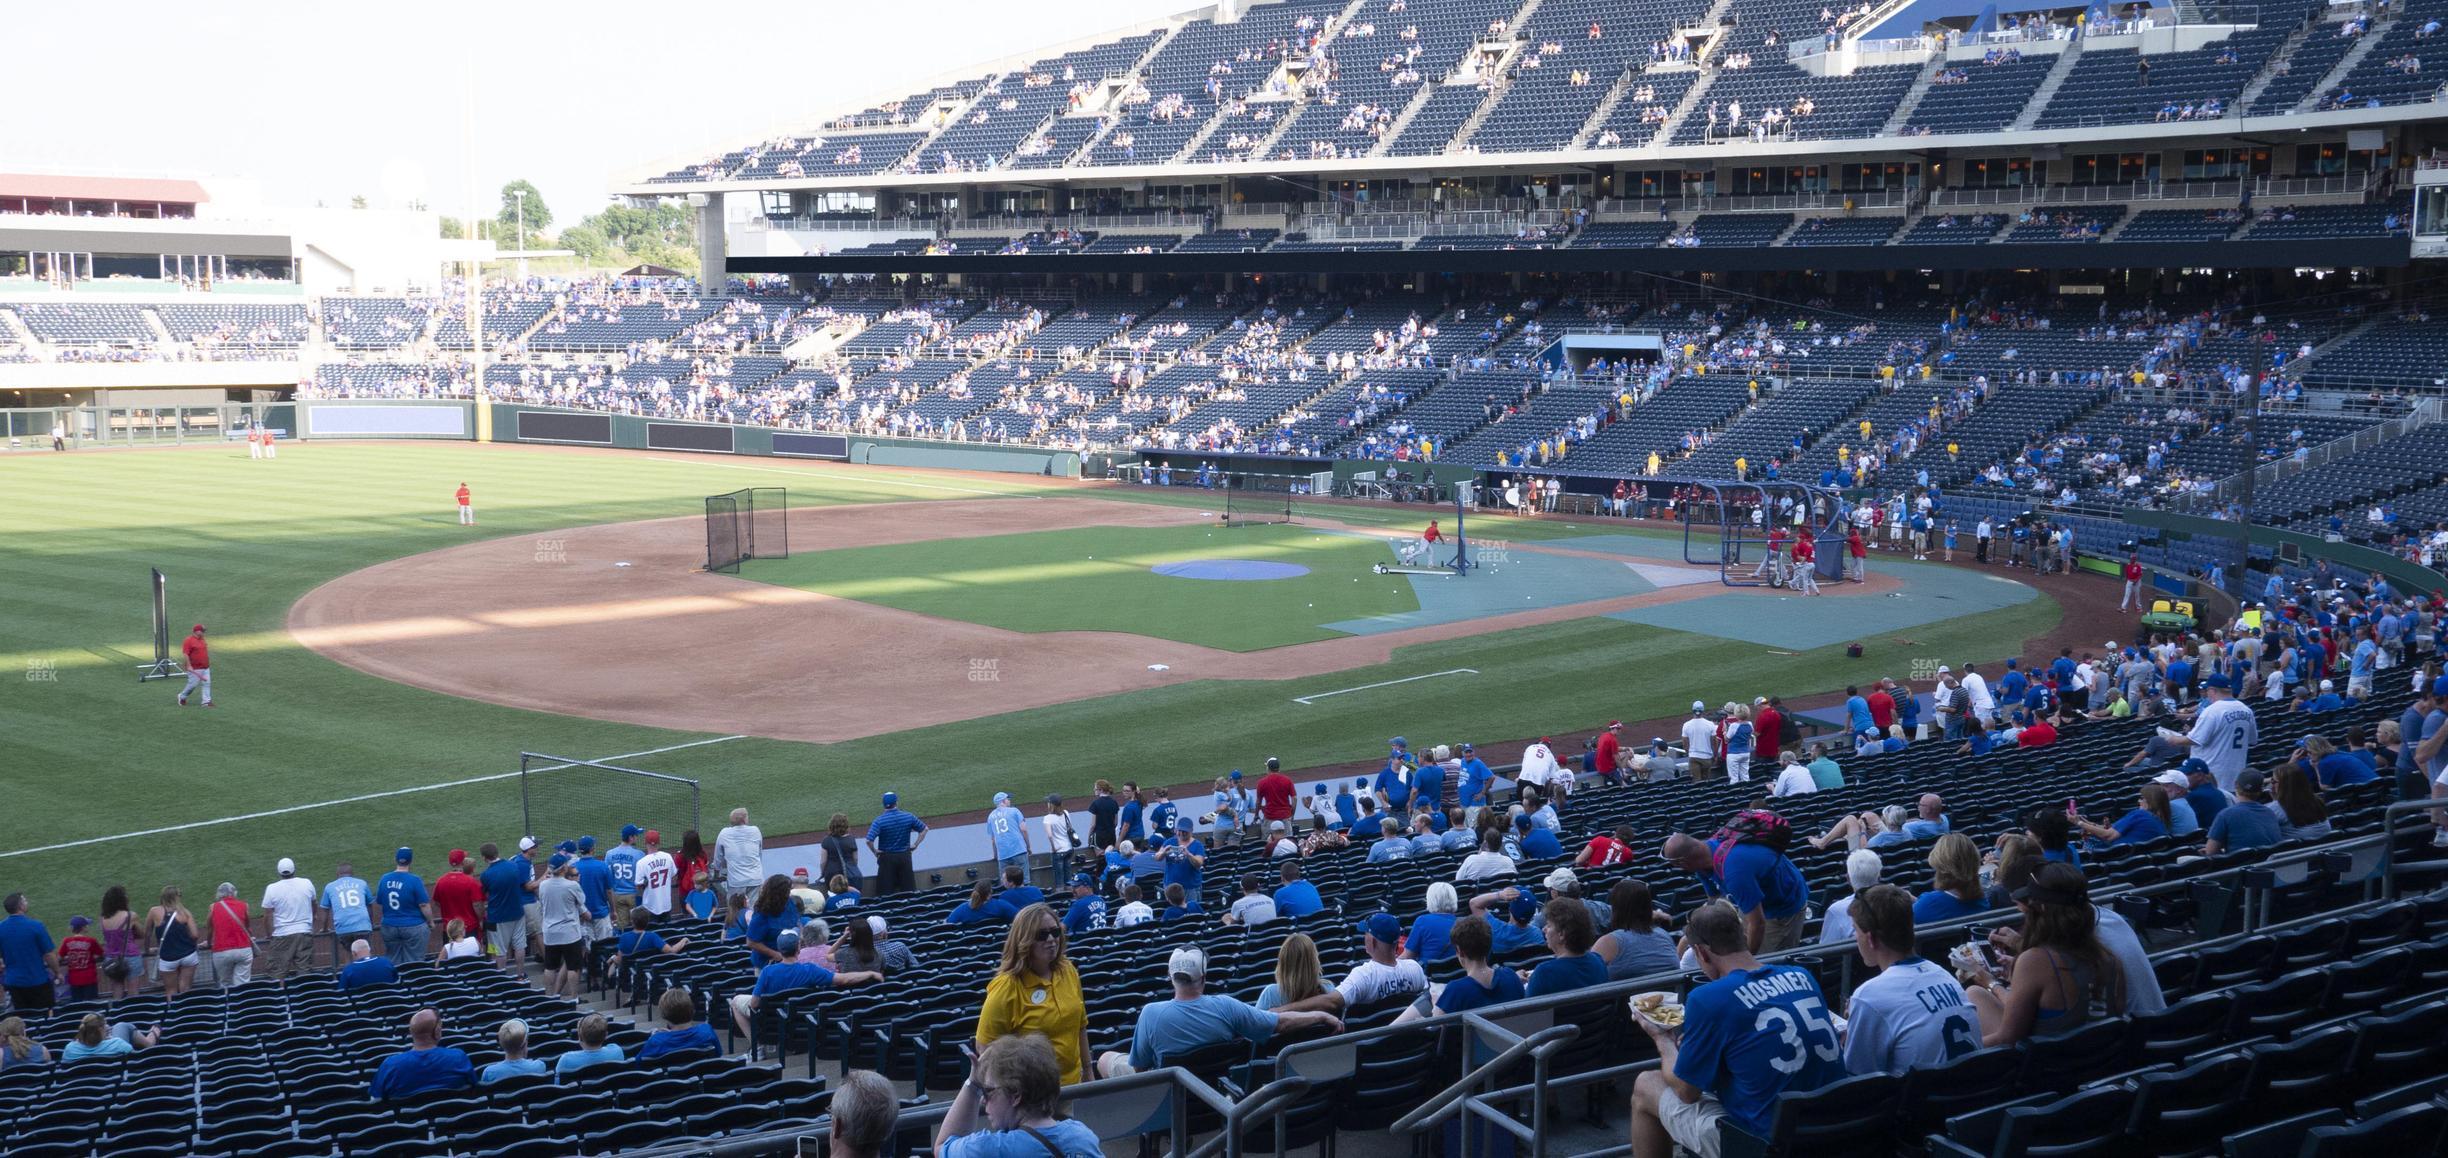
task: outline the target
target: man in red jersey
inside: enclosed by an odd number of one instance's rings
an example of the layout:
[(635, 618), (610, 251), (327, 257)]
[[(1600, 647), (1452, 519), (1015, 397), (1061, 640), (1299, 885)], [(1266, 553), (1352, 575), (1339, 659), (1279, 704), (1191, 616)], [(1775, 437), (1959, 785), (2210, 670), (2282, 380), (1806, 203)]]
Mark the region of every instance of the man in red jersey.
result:
[(205, 641), (206, 627), (201, 624), (195, 624), (190, 635), (182, 641), (182, 653), (188, 672), (187, 682), (175, 701), (178, 706), (185, 706), (191, 693), (200, 685), (203, 691), (202, 705), (209, 708), (214, 706), (208, 649)]
[(1290, 821), (1293, 815), (1297, 786), (1291, 778), (1280, 771), (1280, 760), (1269, 756), (1266, 765), (1268, 771), (1257, 780), (1254, 791), (1258, 800), (1260, 816), (1265, 821)]

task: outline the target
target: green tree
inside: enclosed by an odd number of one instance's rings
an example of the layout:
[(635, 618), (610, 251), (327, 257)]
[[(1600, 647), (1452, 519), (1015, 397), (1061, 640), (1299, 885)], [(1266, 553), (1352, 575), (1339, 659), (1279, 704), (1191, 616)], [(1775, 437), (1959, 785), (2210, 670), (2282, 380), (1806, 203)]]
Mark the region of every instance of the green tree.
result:
[(501, 228), (497, 236), (509, 239), (513, 246), (517, 246), (522, 226), (528, 238), (546, 231), (553, 220), (551, 212), (538, 192), (530, 182), (522, 178), (506, 183), (501, 190), (500, 208), (496, 219)]
[(465, 225), (460, 219), (446, 215), (438, 215), (439, 235), (445, 239), (464, 239), (466, 235)]
[(564, 230), (560, 235), (560, 246), (571, 250), (581, 258), (591, 263), (607, 263), (613, 252), (612, 243), (603, 230), (592, 224), (582, 222)]

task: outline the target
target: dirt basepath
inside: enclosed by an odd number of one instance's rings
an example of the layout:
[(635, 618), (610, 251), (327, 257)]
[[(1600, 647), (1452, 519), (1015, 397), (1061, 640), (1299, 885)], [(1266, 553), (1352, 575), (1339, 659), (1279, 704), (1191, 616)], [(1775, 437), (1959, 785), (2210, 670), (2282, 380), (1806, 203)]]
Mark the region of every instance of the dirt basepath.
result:
[[(703, 519), (688, 517), (577, 528), (543, 537), (490, 540), (394, 560), (342, 576), (309, 592), (288, 615), (291, 635), (322, 655), (375, 676), (443, 693), (528, 709), (672, 729), (827, 743), (1201, 679), (1293, 679), (1386, 662), (1399, 647), (1728, 593), (1716, 583), (1243, 653), (1112, 632), (1021, 633), (703, 572)], [(1052, 497), (834, 506), (790, 511), (792, 543), (841, 548), (1093, 526), (1172, 526), (1199, 523), (1201, 512), (1170, 506)], [(1830, 585), (1830, 601), (1883, 596), (1898, 580), (1874, 573), (1869, 585)], [(1567, 546), (1521, 543), (1515, 550), (1584, 554)]]

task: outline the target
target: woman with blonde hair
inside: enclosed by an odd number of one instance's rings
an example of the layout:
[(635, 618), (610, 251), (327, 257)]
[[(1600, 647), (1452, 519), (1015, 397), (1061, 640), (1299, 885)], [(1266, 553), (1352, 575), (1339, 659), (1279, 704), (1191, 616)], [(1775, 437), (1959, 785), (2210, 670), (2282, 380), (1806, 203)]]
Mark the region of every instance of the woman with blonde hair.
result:
[(469, 931), (463, 919), (453, 917), (446, 926), (446, 939), (441, 949), (440, 960), (447, 961), (468, 958), (477, 958), (483, 955), (482, 945)]
[(1256, 1003), (1257, 1009), (1279, 1013), (1319, 1011), (1339, 1014), (1344, 1003), (1339, 991), (1324, 983), (1321, 963), (1315, 942), (1307, 934), (1295, 933), (1285, 938), (1280, 948), (1274, 981), (1263, 989)]
[(21, 1018), (11, 1016), (0, 1020), (0, 1072), (32, 1065), (46, 1065), (51, 1059), (48, 1049), (30, 1037)]
[(1987, 911), (1990, 907), (1980, 880), (1980, 855), (1970, 838), (1962, 833), (1948, 833), (1935, 841), (1927, 857), (1935, 878), (1932, 889), (1915, 900), (1912, 917), (1917, 924), (1941, 923)]
[(157, 1030), (139, 1028), (131, 1023), (108, 1024), (101, 1013), (87, 1013), (81, 1021), (75, 1038), (62, 1053), (62, 1061), (74, 1062), (97, 1057), (125, 1056), (157, 1044), (159, 1037)]
[(1067, 936), (1062, 923), (1047, 905), (1034, 902), (1012, 918), (997, 971), (989, 983), (980, 1010), (976, 1038), (982, 1061), (988, 1048), (1000, 1040), (1019, 1035), (1039, 1035), (1052, 1047), (1061, 1084), (1075, 1084), (1085, 1079), (1084, 1060), (1088, 1057), (1085, 1000), (1078, 970), (1067, 954)]
[(197, 928), (191, 912), (180, 902), (181, 891), (177, 885), (168, 885), (162, 891), (159, 904), (148, 911), (146, 921), (153, 943), (158, 946), (156, 968), (165, 1001), (191, 990), (199, 956)]
[(1998, 836), (1994, 852), (1984, 858), (1984, 875), (1988, 882), (1985, 888), (1985, 898), (1990, 909), (1997, 910), (2010, 906), (2013, 901), (2001, 883), (2015, 867), (2026, 862), (2043, 859), (2043, 853), (2037, 842), (2022, 832), (2009, 832)]

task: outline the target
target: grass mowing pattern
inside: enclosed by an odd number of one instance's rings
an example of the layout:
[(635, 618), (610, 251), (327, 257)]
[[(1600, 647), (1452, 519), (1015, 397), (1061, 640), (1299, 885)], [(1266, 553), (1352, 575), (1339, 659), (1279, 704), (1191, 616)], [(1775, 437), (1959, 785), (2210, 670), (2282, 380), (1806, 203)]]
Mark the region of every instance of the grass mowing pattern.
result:
[[(1369, 567), (1393, 559), (1383, 541), (1276, 524), (1229, 528), (1194, 525), (1181, 527), (1091, 527), (814, 552), (744, 564), (743, 577), (932, 615), (1024, 632), (1081, 631), (1127, 632), (1238, 652), (1344, 636), (1320, 624), (1419, 609), (1407, 579), (1369, 574)], [(1217, 581), (1163, 576), (1149, 569), (1160, 563), (1221, 558), (1290, 563), (1310, 568), (1309, 574), (1281, 580)]]
[[(794, 504), (978, 497), (904, 485), (927, 477), (885, 470), (845, 477), (775, 468), (462, 445), (328, 444), (289, 446), (274, 464), (219, 450), (0, 456), (0, 491), (13, 497), (19, 524), (0, 540), (0, 727), (10, 739), (0, 778), (12, 818), (6, 851), (514, 770), (520, 748), (593, 758), (709, 738), (481, 704), (381, 681), (286, 644), (279, 631), (289, 606), (315, 584), (375, 562), (488, 536), (702, 512), (701, 496), (747, 485), (789, 485)], [(1195, 683), (823, 746), (750, 739), (625, 760), (634, 766), (702, 779), (709, 818), (745, 803), (770, 835), (820, 828), (835, 810), (865, 820), (886, 785), (921, 815), (983, 808), (994, 790), (1078, 795), (1095, 776), (1184, 783), (1279, 756), (1294, 769), (1372, 754), (1394, 733), (1426, 743), (1579, 733), (1607, 719), (1676, 716), (1691, 699), (1827, 690), (1870, 675), (1903, 675), (1912, 659), (1997, 659), (2057, 622), (2051, 599), (1916, 629), (1920, 647), (1880, 653), (1875, 671), (1829, 647), (1796, 655), (1653, 627), (1593, 618), (1410, 647), (1383, 665), (1299, 680)], [(56, 933), (116, 881), (142, 900), (176, 882), (193, 898), (230, 879), (252, 900), (282, 855), (320, 882), (345, 858), (370, 879), (394, 845), (411, 844), (429, 877), (448, 849), (517, 836), (517, 781), (503, 780), (0, 861), (0, 891), (25, 888)], [(201, 620), (213, 625), (221, 710), (171, 707), (175, 685), (137, 684), (131, 666), (94, 649), (144, 650), (146, 566), (169, 572), (176, 627)], [(1483, 672), (1293, 705), (1291, 697), (1454, 667)], [(1557, 521), (1491, 519), (1519, 539), (1570, 535)], [(449, 492), (469, 481), (483, 525), (457, 528)], [(1028, 480), (951, 484), (1026, 493)]]

